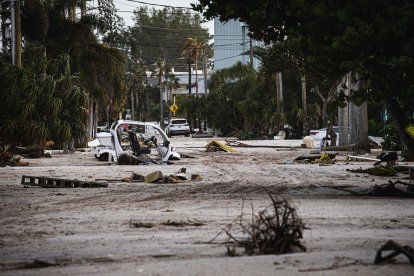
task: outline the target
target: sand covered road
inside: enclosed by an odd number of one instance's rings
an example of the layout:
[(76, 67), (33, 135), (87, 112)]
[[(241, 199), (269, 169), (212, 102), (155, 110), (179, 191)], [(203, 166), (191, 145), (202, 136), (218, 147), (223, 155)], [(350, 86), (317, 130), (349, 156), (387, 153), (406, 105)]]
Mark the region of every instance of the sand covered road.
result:
[[(411, 275), (414, 270), (406, 258), (400, 256), (395, 264), (373, 265), (373, 260), (379, 247), (391, 239), (401, 244), (414, 246), (414, 199), (366, 197), (357, 196), (331, 187), (348, 188), (358, 191), (386, 182), (391, 179), (352, 173), (345, 170), (370, 167), (371, 163), (348, 162), (339, 154), (337, 163), (331, 166), (319, 166), (315, 164), (293, 164), (291, 160), (308, 151), (296, 148), (239, 148), (239, 153), (205, 152), (206, 139), (174, 137), (172, 143), (178, 151), (197, 158), (185, 158), (171, 165), (123, 166), (96, 161), (91, 152), (77, 152), (73, 154), (54, 153), (51, 158), (31, 159), (29, 167), (0, 168), (0, 274), (5, 275), (88, 275), (92, 274), (133, 275), (273, 275), (277, 273), (283, 275)], [(223, 227), (239, 215), (243, 204), (259, 210), (271, 204), (267, 193), (282, 195), (291, 199), (309, 230), (304, 231), (303, 244), (308, 248), (307, 252), (282, 255), (226, 257), (225, 236), (219, 236), (214, 242), (209, 243)], [(22, 175), (43, 176), (85, 180), (110, 179), (108, 188), (95, 188), (49, 189), (34, 187), (25, 188), (20, 183)], [(146, 175), (158, 169), (168, 176), (184, 167), (191, 173), (201, 174), (203, 181), (169, 184), (126, 183), (119, 180), (134, 173)], [(136, 222), (150, 225), (152, 227), (136, 227)], [(182, 222), (179, 227), (170, 222)]]

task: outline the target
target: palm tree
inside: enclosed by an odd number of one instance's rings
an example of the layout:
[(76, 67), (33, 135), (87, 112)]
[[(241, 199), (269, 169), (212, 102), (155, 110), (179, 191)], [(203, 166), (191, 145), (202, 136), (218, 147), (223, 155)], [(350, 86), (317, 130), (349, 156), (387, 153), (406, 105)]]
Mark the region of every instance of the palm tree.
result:
[[(196, 95), (198, 98), (198, 67), (197, 65), (200, 52), (201, 46), (197, 39), (198, 38), (192, 37), (191, 36), (187, 38), (182, 55), (186, 57), (188, 61), (194, 61), (195, 63), (196, 79), (195, 84), (196, 82)], [(191, 89), (191, 87), (188, 88)]]

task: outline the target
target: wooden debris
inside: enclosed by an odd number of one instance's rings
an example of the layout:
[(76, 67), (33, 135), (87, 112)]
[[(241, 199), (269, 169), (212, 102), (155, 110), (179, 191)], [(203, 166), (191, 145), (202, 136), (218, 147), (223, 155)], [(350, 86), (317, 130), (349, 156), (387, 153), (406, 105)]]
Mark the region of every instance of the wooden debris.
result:
[(103, 182), (85, 181), (68, 179), (54, 178), (43, 177), (33, 176), (29, 176), (23, 175), (22, 177), (21, 184), (25, 186), (37, 186), (45, 188), (95, 188), (108, 187), (108, 184)]
[(329, 158), (330, 160), (334, 160), (336, 157), (337, 153), (323, 153), (319, 154), (308, 154), (302, 155), (294, 159), (294, 161), (306, 160), (311, 161), (321, 160), (321, 158), (325, 160), (326, 160)]
[(345, 170), (348, 171), (356, 173), (367, 173), (371, 175), (380, 176), (394, 176), (397, 174), (397, 170), (391, 167), (388, 167), (380, 165), (370, 168), (364, 170), (363, 168), (352, 170), (353, 169), (349, 169)]
[(211, 140), (207, 145), (207, 152), (223, 151), (228, 152), (238, 152), (238, 151), (230, 147), (219, 142), (215, 140)]
[(145, 182), (150, 183), (155, 183), (163, 179), (163, 175), (161, 171), (156, 171), (152, 173), (151, 173), (146, 176), (145, 177)]
[(145, 182), (145, 176), (139, 174), (133, 173), (132, 174), (130, 177), (126, 177), (121, 180), (124, 182), (131, 182), (129, 183), (136, 182)]
[(203, 226), (206, 224), (204, 223), (196, 220), (192, 220), (188, 219), (188, 221), (174, 221), (168, 220), (165, 222), (163, 222), (159, 225), (170, 226), (178, 227), (191, 226)]
[[(414, 266), (414, 249), (411, 247), (407, 245), (406, 246), (402, 246), (395, 242), (391, 240), (390, 240), (378, 250), (374, 261), (374, 264), (379, 264), (387, 262), (390, 262), (395, 257), (401, 254), (405, 255), (408, 259), (410, 263)], [(384, 251), (391, 251), (391, 253), (385, 256), (381, 256)]]
[(130, 223), (130, 227), (139, 228), (151, 228), (155, 226), (155, 224), (151, 223), (147, 223), (136, 221), (132, 221), (131, 219)]
[[(296, 208), (292, 207), (290, 202), (284, 198), (275, 198), (269, 194), (272, 204), (268, 207), (256, 213), (254, 211), (252, 205), (251, 219), (245, 219), (242, 208), (242, 214), (230, 223), (209, 242), (212, 242), (224, 232), (227, 236), (228, 240), (226, 242), (227, 252), (234, 256), (242, 255), (237, 252), (235, 247), (241, 247), (245, 250), (244, 254), (251, 255), (276, 254), (282, 254), (294, 252), (299, 250), (306, 252), (306, 247), (302, 245), (300, 241), (303, 237), (303, 230), (307, 229), (298, 214)], [(228, 244), (232, 244), (234, 246), (229, 248)]]
[(372, 158), (370, 158), (362, 156), (356, 156), (348, 155), (347, 158), (348, 160), (351, 159), (366, 161), (372, 161), (376, 162), (381, 161), (380, 159)]

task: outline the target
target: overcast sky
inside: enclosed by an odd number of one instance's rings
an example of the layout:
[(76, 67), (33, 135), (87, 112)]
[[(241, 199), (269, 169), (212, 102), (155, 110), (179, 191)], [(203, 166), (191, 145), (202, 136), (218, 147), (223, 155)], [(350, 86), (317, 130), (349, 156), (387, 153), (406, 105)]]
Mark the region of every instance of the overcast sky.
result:
[[(163, 7), (152, 5), (147, 5), (143, 3), (133, 2), (136, 0), (114, 0), (114, 4), (119, 11), (132, 11), (130, 12), (118, 12), (118, 15), (123, 18), (127, 26), (132, 26), (133, 22), (132, 18), (133, 14), (131, 12), (138, 7), (144, 6), (148, 6), (148, 8), (158, 8), (162, 9)], [(196, 3), (196, 0), (143, 0), (138, 2), (144, 2), (150, 4), (165, 5), (175, 7), (191, 7), (190, 3)], [(209, 29), (210, 34), (214, 34), (214, 25), (213, 21), (211, 21), (202, 24), (202, 26)]]

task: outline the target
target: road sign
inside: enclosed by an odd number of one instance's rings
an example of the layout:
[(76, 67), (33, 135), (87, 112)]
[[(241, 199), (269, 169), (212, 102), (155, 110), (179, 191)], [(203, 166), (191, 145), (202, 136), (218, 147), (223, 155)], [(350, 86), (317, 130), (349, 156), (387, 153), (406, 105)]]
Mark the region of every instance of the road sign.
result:
[(170, 106), (170, 110), (174, 113), (176, 113), (178, 109), (178, 107), (174, 102), (174, 104)]

